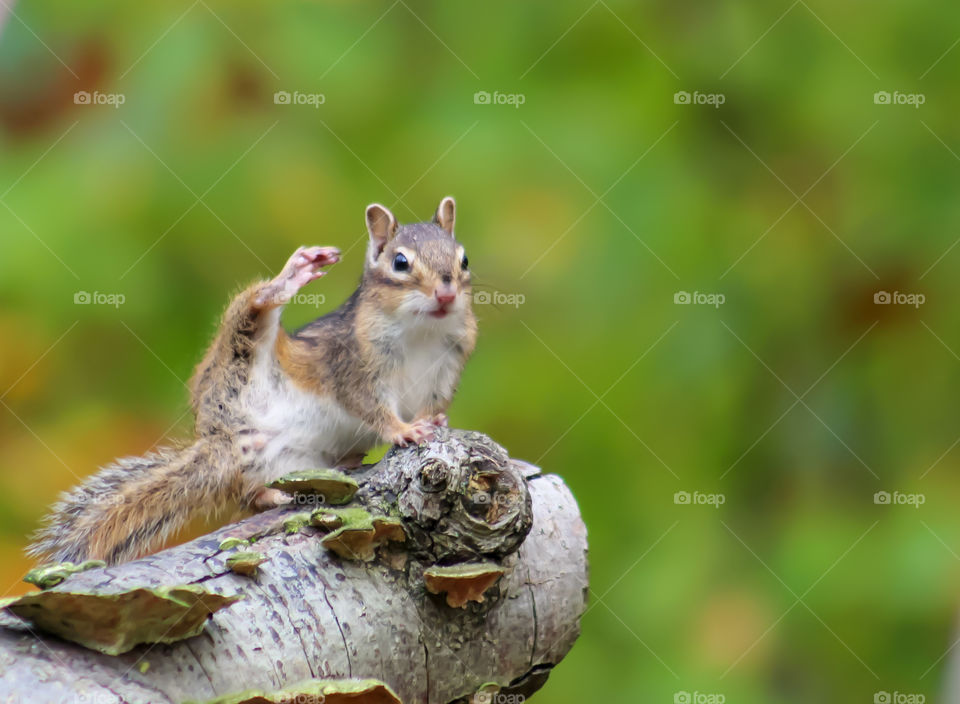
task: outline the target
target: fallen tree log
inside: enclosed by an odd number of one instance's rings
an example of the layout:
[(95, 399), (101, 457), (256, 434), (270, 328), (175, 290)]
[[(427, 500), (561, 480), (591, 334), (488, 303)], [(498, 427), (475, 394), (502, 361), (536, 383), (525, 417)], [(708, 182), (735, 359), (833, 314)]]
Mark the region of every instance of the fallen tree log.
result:
[(391, 450), (381, 462), (345, 476), (335, 472), (306, 473), (278, 487), (297, 491), (293, 505), (260, 514), (193, 541), (131, 563), (68, 574), (54, 569), (36, 578), (49, 589), (6, 602), (0, 635), (0, 701), (115, 703), (208, 701), (223, 697), (232, 702), (391, 702), (443, 704), (471, 697), (476, 692), (531, 695), (574, 644), (585, 605), (587, 587), (586, 532), (574, 500), (560, 478), (508, 457), (505, 450), (480, 433), (450, 430), (421, 447)]

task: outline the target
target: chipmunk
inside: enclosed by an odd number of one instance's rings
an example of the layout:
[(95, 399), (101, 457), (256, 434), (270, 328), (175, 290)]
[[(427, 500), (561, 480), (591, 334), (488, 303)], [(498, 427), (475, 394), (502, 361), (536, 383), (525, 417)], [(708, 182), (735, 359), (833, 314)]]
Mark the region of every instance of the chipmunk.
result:
[(189, 383), (197, 437), (192, 444), (160, 449), (141, 457), (120, 459), (61, 496), (27, 550), (30, 555), (57, 561), (105, 560), (110, 565), (145, 555), (179, 530), (194, 514), (246, 507), (262, 510), (290, 501), (290, 497), (264, 484), (289, 472), (322, 466), (359, 467), (366, 452), (382, 441), (403, 446), (429, 440), (435, 427), (447, 424), (445, 413), (476, 341), (477, 327), (470, 303), (470, 274), (466, 254), (454, 236), (455, 202), (450, 196), (442, 200), (432, 222), (400, 226), (388, 208), (374, 203), (365, 210), (369, 241), (360, 285), (343, 305), (289, 335), (279, 323), (283, 307), (304, 285), (326, 274), (322, 269), (339, 261), (340, 251), (332, 247), (299, 247), (276, 278), (252, 285), (234, 298), (223, 316), (219, 331)]

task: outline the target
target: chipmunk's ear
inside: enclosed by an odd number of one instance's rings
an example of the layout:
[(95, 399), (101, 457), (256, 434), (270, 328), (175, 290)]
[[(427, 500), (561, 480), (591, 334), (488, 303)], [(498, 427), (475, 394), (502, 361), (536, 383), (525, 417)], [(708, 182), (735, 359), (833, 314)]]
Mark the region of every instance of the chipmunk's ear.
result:
[(455, 212), (455, 200), (451, 197), (447, 195), (440, 203), (432, 221), (439, 226), (452, 236), (454, 236)]
[(397, 230), (397, 222), (391, 211), (382, 205), (375, 203), (368, 206), (366, 210), (366, 223), (370, 238), (369, 254), (371, 261), (375, 261), (386, 245), (389, 240), (393, 238)]

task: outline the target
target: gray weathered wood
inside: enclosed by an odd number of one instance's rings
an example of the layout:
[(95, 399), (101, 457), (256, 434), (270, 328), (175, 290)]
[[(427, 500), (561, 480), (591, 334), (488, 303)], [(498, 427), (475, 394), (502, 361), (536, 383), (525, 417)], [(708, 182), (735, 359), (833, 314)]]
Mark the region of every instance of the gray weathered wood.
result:
[[(487, 682), (536, 688), (574, 644), (585, 605), (587, 583), (586, 532), (573, 497), (558, 476), (539, 474), (534, 467), (509, 459), (501, 448), (481, 434), (448, 431), (424, 447), (391, 451), (380, 464), (353, 474), (361, 486), (355, 501), (375, 512), (388, 508), (402, 515), (409, 537), (406, 545), (381, 550), (372, 562), (343, 559), (320, 547), (322, 533), (310, 526), (288, 535), (276, 527), (303, 507), (279, 509), (258, 515), (191, 542), (128, 564), (78, 573), (53, 589), (109, 593), (137, 586), (198, 584), (223, 595), (243, 594), (246, 599), (214, 613), (202, 635), (169, 645), (142, 645), (121, 656), (109, 656), (19, 627), (0, 628), (0, 701), (103, 703), (203, 700), (252, 688), (272, 691), (311, 678), (376, 678), (390, 685), (405, 703), (443, 704), (468, 696)], [(497, 561), (508, 570), (482, 602), (452, 609), (441, 595), (427, 594), (421, 582), (422, 571), (432, 565), (480, 558)], [(255, 578), (234, 574), (224, 565), (229, 553), (217, 550), (225, 537), (260, 535), (253, 548), (269, 557)], [(489, 500), (475, 495), (479, 475), (501, 505), (490, 510)]]

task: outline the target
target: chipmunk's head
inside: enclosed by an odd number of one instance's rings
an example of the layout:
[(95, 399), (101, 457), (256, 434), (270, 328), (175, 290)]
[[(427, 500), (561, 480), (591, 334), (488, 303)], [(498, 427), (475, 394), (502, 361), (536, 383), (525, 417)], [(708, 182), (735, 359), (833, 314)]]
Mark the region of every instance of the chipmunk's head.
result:
[(366, 222), (370, 237), (364, 272), (364, 283), (376, 290), (376, 296), (385, 310), (396, 315), (425, 320), (441, 320), (453, 316), (461, 316), (470, 308), (470, 273), (464, 247), (454, 238), (455, 204), (453, 197), (446, 197), (441, 202), (431, 222), (399, 226), (392, 212), (380, 204), (371, 204), (366, 211)]

